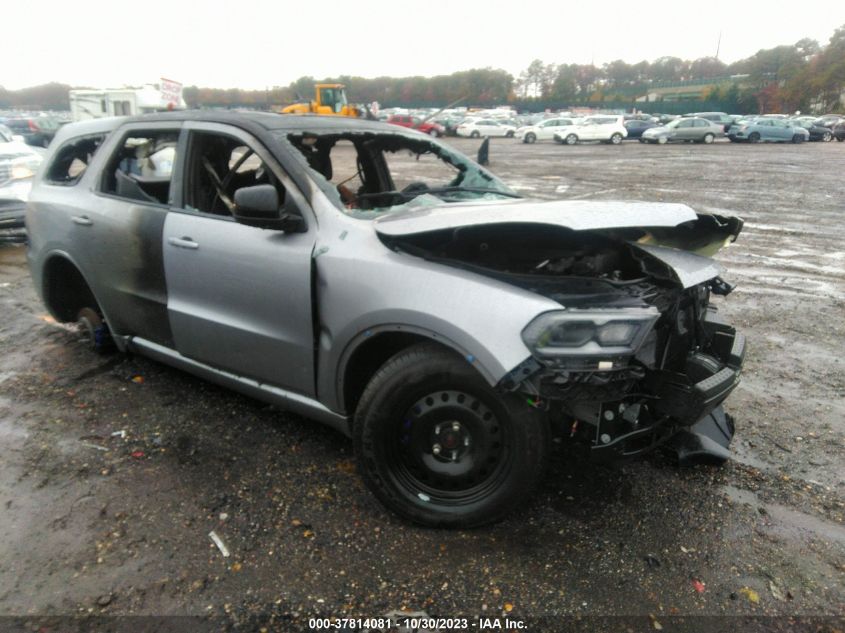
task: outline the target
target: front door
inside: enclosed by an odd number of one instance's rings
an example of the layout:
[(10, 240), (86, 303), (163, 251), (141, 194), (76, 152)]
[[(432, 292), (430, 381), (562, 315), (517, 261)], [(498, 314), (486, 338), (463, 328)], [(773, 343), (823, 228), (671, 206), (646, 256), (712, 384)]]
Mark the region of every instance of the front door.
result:
[(246, 226), (235, 222), (232, 216), (234, 193), (238, 188), (262, 184), (273, 184), (279, 192), (279, 199), (306, 214), (307, 203), (269, 152), (252, 136), (228, 125), (191, 123), (185, 125), (186, 158), (183, 183), (183, 209), (168, 214), (164, 229), (164, 263), (168, 289), (168, 312), (176, 347), (180, 354), (218, 368), (306, 395), (314, 395), (311, 259), (315, 236), (315, 222), (307, 215), (305, 232), (289, 233)]

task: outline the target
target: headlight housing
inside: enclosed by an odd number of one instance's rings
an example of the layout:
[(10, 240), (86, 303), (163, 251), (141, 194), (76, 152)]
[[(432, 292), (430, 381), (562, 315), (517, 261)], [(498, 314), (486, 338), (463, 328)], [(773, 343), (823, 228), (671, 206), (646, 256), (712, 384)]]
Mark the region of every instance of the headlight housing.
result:
[(522, 332), (522, 338), (534, 356), (544, 359), (555, 359), (568, 356), (615, 357), (635, 354), (659, 317), (659, 311), (654, 307), (596, 310), (566, 310), (543, 313), (534, 319)]

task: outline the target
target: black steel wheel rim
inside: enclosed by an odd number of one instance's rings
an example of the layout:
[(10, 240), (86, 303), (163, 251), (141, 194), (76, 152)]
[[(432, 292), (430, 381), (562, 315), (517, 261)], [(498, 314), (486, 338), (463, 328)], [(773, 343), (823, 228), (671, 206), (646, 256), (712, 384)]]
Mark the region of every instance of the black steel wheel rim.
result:
[(454, 390), (441, 390), (432, 392), (410, 403), (398, 424), (384, 435), (383, 453), (392, 481), (407, 495), (420, 501), (457, 506), (478, 502), (494, 492), (509, 472), (511, 457), (509, 447), (509, 430), (496, 413), (482, 398), (467, 392)]

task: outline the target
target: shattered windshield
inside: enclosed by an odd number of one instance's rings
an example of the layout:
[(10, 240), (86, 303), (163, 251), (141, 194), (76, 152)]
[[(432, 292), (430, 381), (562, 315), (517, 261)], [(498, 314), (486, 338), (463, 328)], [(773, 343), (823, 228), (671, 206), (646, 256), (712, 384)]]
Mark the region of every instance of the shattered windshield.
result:
[(315, 180), (338, 207), (354, 217), (368, 219), (409, 208), (483, 199), (496, 200), (520, 196), (488, 171), (459, 153), (432, 139), (421, 139), (394, 133), (359, 132), (355, 133), (336, 132), (320, 134), (299, 132), (279, 135), (299, 151)]

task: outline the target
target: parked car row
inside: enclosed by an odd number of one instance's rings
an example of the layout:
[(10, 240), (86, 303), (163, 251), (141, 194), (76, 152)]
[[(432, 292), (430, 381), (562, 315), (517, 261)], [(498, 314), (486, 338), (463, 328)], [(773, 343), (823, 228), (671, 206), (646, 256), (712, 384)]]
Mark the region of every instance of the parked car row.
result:
[(0, 119), (0, 123), (7, 127), (13, 135), (18, 136), (26, 143), (33, 146), (44, 147), (46, 148), (52, 140), (60, 126), (60, 124), (55, 118), (47, 116), (15, 116), (17, 117), (5, 118)]

